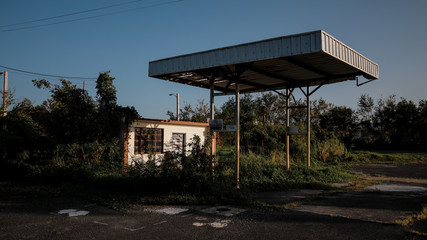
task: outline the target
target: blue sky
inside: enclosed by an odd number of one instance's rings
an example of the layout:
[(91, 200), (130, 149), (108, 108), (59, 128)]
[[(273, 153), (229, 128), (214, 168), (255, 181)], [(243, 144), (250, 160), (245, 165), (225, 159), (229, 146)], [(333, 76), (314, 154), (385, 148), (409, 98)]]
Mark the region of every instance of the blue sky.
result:
[[(209, 90), (148, 78), (148, 63), (153, 60), (275, 37), (322, 29), (380, 65), (380, 79), (360, 87), (353, 81), (324, 86), (313, 95), (311, 99), (322, 98), (337, 105), (343, 105), (356, 108), (360, 94), (368, 94), (376, 99), (394, 94), (416, 102), (427, 97), (426, 91), (427, 49), (427, 1), (364, 0), (352, 1), (333, 0), (315, 1), (304, 0), (294, 1), (272, 0), (184, 0), (164, 5), (95, 18), (17, 31), (5, 31), (20, 26), (0, 27), (0, 65), (35, 72), (65, 76), (97, 77), (100, 72), (110, 70), (115, 80), (119, 105), (134, 106), (143, 117), (165, 119), (167, 110), (175, 111), (175, 99), (168, 94), (180, 92), (181, 106), (185, 103), (195, 104), (199, 98), (208, 101)], [(97, 8), (131, 1), (127, 0), (76, 0), (70, 1), (48, 0), (2, 0), (0, 26)], [(9, 70), (9, 89), (15, 88), (18, 101), (26, 97), (39, 104), (50, 96), (49, 91), (36, 89), (30, 81), (39, 77)], [(32, 25), (74, 19), (169, 2), (169, 0), (145, 0), (115, 8), (36, 23)], [(88, 80), (85, 85), (91, 95), (95, 97), (95, 82)], [(216, 98), (217, 107), (226, 101), (227, 97)], [(73, 80), (78, 86), (82, 86), (82, 80)], [(54, 83), (59, 83), (55, 78), (48, 78)], [(0, 67), (0, 71), (7, 70)]]

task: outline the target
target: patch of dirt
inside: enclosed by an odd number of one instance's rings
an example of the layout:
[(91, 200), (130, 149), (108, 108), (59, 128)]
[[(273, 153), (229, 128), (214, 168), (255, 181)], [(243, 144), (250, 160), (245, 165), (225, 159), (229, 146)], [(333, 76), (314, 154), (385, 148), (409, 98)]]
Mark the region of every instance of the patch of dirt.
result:
[(365, 174), (369, 175), (373, 177), (377, 177), (381, 174), (381, 177), (386, 177), (404, 179), (427, 179), (427, 163), (409, 163), (404, 165), (382, 164), (356, 164), (352, 166), (353, 171), (357, 172), (361, 172)]

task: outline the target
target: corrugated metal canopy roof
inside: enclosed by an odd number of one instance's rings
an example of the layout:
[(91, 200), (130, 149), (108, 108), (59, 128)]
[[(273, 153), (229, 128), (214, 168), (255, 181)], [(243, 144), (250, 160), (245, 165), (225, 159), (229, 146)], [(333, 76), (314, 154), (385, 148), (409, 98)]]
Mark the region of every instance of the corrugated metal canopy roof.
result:
[(327, 84), (349, 80), (353, 80), (361, 75), (370, 80), (378, 79), (379, 75), (378, 65), (325, 32), (321, 30), (317, 31), (287, 36), (222, 48), (184, 55), (149, 62), (149, 76), (161, 79), (209, 89), (211, 80), (213, 80), (215, 91), (230, 92), (234, 91), (235, 82), (239, 83), (240, 92), (255, 92)]

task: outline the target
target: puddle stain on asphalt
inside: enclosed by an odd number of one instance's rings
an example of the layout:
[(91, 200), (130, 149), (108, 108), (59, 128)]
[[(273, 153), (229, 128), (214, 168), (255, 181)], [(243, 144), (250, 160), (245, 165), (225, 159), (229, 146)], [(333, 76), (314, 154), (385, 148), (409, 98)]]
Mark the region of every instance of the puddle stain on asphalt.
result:
[(248, 210), (244, 209), (242, 209), (231, 207), (223, 206), (219, 206), (217, 207), (213, 207), (199, 210), (201, 211), (201, 212), (210, 214), (214, 214), (227, 217), (231, 217), (231, 216), (239, 214)]

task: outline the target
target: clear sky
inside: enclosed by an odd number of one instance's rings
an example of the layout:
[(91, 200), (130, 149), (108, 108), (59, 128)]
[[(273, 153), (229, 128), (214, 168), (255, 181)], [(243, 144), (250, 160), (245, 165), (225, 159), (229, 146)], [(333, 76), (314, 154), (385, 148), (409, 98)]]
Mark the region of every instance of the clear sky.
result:
[[(366, 93), (376, 99), (394, 94), (416, 102), (427, 97), (426, 73), (427, 69), (427, 0), (357, 0), (352, 1), (334, 0), (300, 0), (296, 1), (274, 0), (143, 0), (111, 8), (21, 25), (7, 26), (13, 24), (130, 2), (132, 0), (2, 0), (0, 18), (0, 65), (34, 72), (64, 76), (79, 76), (96, 78), (100, 72), (110, 70), (115, 80), (119, 105), (134, 106), (143, 117), (166, 119), (167, 110), (175, 111), (175, 98), (168, 95), (179, 91), (181, 104), (188, 103), (195, 104), (199, 98), (208, 102), (209, 90), (148, 78), (148, 62), (158, 59), (270, 38), (322, 29), (380, 65), (380, 79), (360, 87), (353, 81), (324, 86), (313, 95), (312, 100), (321, 97), (332, 103), (356, 108), (359, 96)], [(49, 91), (36, 89), (30, 81), (41, 77), (9, 70), (9, 89), (16, 89), (16, 97), (21, 101), (25, 96), (38, 105), (49, 96)], [(86, 88), (95, 97), (95, 80), (86, 80)], [(10, 31), (14, 29), (44, 24), (51, 24), (47, 26)], [(216, 98), (217, 107), (226, 101), (227, 97)], [(78, 86), (82, 87), (82, 80), (73, 80)], [(57, 78), (46, 78), (57, 84)], [(6, 70), (0, 66), (0, 71)], [(166, 4), (153, 6), (160, 3)], [(99, 15), (105, 16), (92, 18)]]

